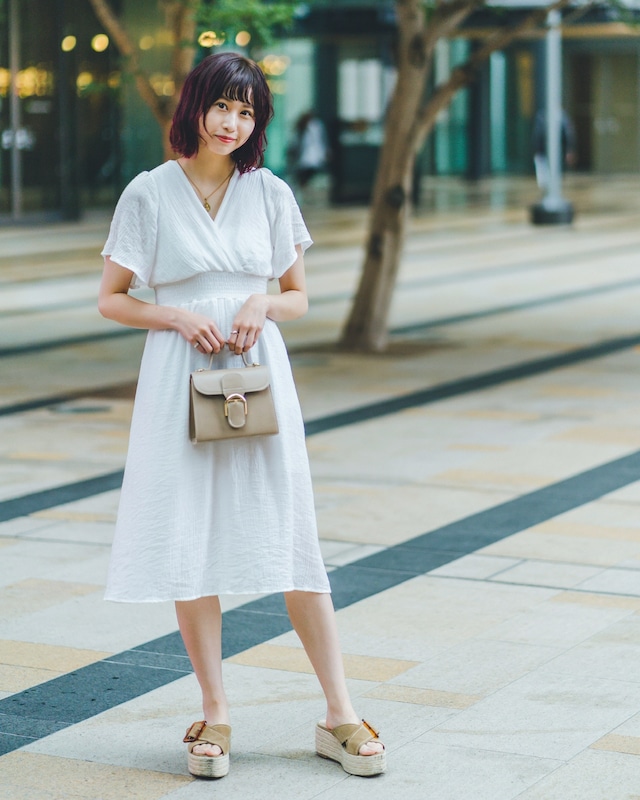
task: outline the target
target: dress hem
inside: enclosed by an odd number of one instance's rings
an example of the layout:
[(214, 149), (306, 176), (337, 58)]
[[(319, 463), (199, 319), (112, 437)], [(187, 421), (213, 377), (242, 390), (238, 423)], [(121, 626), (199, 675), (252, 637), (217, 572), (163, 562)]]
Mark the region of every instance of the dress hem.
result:
[(260, 589), (249, 591), (221, 591), (217, 592), (213, 591), (188, 596), (172, 597), (130, 598), (125, 598), (107, 595), (106, 593), (103, 599), (108, 602), (137, 604), (152, 603), (177, 602), (186, 602), (210, 596), (241, 596), (268, 595), (296, 591), (318, 594), (331, 594), (331, 588), (325, 588), (321, 589), (315, 588), (288, 587), (290, 588), (266, 589)]

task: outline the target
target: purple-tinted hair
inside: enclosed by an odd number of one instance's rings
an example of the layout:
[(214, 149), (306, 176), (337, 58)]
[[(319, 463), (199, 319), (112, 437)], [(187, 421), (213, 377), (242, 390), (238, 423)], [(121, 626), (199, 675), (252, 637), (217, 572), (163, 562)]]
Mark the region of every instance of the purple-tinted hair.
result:
[(185, 157), (191, 157), (198, 153), (199, 145), (199, 124), (214, 103), (222, 97), (252, 104), (254, 112), (255, 127), (247, 142), (231, 154), (240, 172), (244, 173), (263, 164), (266, 145), (266, 128), (273, 116), (272, 96), (263, 72), (255, 62), (239, 54), (231, 52), (222, 52), (206, 57), (186, 78), (173, 119), (170, 134), (170, 142), (174, 151)]

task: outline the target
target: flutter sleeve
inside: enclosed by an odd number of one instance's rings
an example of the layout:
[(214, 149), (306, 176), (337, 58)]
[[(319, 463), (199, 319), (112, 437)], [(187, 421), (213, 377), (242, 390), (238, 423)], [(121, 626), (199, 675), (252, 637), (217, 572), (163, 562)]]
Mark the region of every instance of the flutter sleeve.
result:
[(274, 278), (280, 278), (297, 260), (296, 245), (301, 245), (303, 252), (313, 243), (299, 207), (291, 189), (285, 182), (274, 178), (276, 182), (273, 189), (270, 207), (271, 211), (270, 218), (272, 249), (272, 265)]
[(116, 206), (107, 240), (102, 251), (102, 256), (108, 256), (116, 263), (134, 273), (131, 284), (133, 288), (149, 285), (156, 258), (158, 206), (158, 194), (155, 182), (149, 172), (143, 172), (133, 179), (124, 190)]

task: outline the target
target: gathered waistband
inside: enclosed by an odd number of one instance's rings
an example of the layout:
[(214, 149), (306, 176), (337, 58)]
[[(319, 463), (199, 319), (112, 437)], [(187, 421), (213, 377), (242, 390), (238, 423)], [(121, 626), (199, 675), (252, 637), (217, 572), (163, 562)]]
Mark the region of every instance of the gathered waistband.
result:
[(214, 299), (218, 297), (230, 297), (245, 298), (252, 294), (267, 293), (268, 278), (244, 273), (222, 272), (204, 272), (179, 282), (155, 286), (156, 303), (164, 305), (169, 305), (189, 302), (199, 300)]

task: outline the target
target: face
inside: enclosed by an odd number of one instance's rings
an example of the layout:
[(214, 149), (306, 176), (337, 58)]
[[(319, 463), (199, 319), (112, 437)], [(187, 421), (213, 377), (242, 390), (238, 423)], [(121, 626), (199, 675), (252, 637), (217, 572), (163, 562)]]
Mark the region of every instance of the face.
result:
[(200, 150), (205, 149), (212, 153), (219, 155), (229, 155), (244, 144), (250, 137), (255, 127), (255, 118), (253, 106), (249, 103), (241, 100), (232, 100), (222, 96), (209, 109), (200, 124)]

